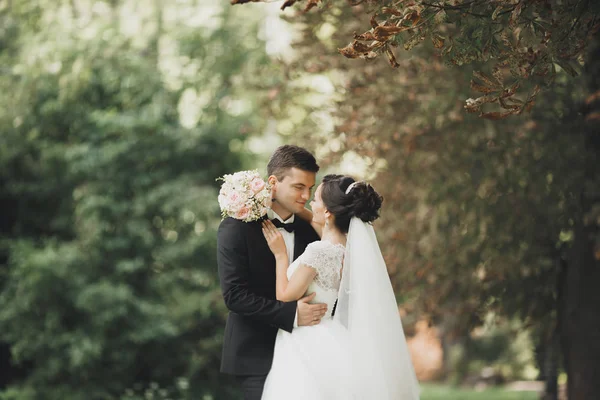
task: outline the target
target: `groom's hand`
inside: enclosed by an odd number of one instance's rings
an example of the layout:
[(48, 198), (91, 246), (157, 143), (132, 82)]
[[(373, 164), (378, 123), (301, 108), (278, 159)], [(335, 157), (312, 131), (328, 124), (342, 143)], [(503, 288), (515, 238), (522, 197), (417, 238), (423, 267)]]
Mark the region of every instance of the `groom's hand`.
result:
[(327, 311), (327, 304), (309, 304), (310, 301), (315, 297), (316, 293), (313, 293), (297, 301), (298, 322), (298, 326), (309, 326), (318, 324)]

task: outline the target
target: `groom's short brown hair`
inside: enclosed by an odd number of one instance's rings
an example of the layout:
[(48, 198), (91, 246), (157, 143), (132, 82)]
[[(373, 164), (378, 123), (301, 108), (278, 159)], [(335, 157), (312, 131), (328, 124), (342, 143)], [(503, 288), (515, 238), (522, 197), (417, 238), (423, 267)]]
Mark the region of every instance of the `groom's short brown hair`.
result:
[(272, 155), (267, 165), (267, 172), (269, 176), (273, 175), (277, 177), (278, 180), (283, 180), (290, 168), (297, 168), (305, 171), (317, 173), (319, 171), (319, 167), (313, 155), (307, 150), (301, 147), (294, 145), (284, 145), (277, 148)]

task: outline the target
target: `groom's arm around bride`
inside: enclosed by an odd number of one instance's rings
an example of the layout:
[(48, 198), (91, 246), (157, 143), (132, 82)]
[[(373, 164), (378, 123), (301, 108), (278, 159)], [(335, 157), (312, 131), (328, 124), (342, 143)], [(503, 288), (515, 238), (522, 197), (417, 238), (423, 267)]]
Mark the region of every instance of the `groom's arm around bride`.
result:
[(230, 311), (226, 325), (221, 368), (222, 372), (237, 375), (268, 373), (272, 358), (275, 337), (278, 328), (289, 332), (293, 330), (296, 313), (298, 326), (313, 325), (315, 316), (322, 317), (325, 311), (322, 304), (313, 305), (308, 303), (314, 297), (314, 293), (298, 301), (284, 302), (275, 299), (275, 278), (273, 257), (263, 237), (260, 222), (247, 223), (231, 218), (226, 218), (220, 225), (218, 233), (218, 249), (217, 258), (220, 282), (225, 304)]
[(246, 235), (241, 232), (244, 222), (236, 229), (235, 225), (240, 225), (240, 221), (229, 218), (220, 225), (218, 240), (218, 258), (219, 274), (224, 301), (228, 309), (232, 312), (289, 332), (293, 329), (294, 320), (297, 312), (297, 326), (314, 325), (314, 317), (321, 309), (323, 305), (308, 305), (314, 297), (314, 293), (297, 301), (283, 302), (257, 294), (251, 286), (250, 268), (244, 266), (248, 265), (248, 254), (245, 248)]

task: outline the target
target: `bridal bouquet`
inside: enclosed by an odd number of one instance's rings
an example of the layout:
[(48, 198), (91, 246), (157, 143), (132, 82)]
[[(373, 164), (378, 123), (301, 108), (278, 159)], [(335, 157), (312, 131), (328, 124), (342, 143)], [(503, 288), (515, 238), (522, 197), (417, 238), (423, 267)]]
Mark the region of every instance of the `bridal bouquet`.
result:
[(271, 205), (271, 192), (270, 187), (260, 176), (257, 170), (252, 171), (242, 171), (232, 174), (228, 174), (218, 179), (224, 181), (219, 193), (218, 200), (221, 210), (223, 218), (230, 217), (247, 222), (258, 220), (266, 214), (268, 209)]

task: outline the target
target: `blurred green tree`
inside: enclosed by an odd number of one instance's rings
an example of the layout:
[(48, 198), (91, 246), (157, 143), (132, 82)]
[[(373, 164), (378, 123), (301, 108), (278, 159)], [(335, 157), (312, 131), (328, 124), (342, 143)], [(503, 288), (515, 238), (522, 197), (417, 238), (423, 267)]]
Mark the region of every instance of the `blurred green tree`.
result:
[(11, 355), (3, 354), (2, 397), (9, 399), (95, 399), (134, 398), (149, 389), (198, 399), (206, 395), (226, 400), (237, 395), (218, 370), (225, 311), (218, 286), (214, 249), (219, 218), (216, 177), (247, 166), (251, 159), (243, 143), (248, 134), (264, 126), (256, 111), (252, 82), (260, 69), (268, 69), (264, 43), (256, 39), (260, 26), (258, 16), (211, 2), (114, 1), (108, 2), (33, 2), (17, 0), (0, 4), (0, 57), (2, 61), (0, 113), (0, 198), (3, 222), (0, 234), (0, 342)]

